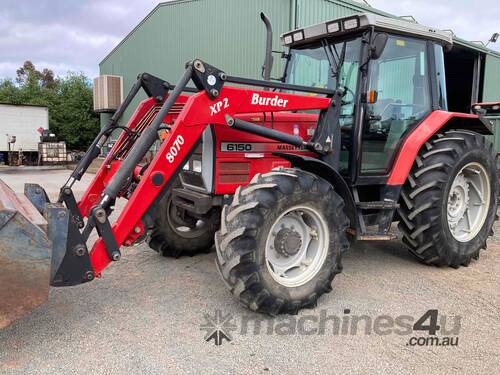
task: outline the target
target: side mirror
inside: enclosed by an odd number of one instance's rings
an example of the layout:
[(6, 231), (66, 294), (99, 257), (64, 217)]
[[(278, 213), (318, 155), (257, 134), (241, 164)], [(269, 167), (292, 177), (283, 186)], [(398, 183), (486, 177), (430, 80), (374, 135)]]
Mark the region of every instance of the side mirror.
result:
[(370, 48), (370, 58), (374, 60), (377, 60), (382, 54), (386, 46), (388, 39), (388, 34), (384, 33), (377, 33), (373, 39)]

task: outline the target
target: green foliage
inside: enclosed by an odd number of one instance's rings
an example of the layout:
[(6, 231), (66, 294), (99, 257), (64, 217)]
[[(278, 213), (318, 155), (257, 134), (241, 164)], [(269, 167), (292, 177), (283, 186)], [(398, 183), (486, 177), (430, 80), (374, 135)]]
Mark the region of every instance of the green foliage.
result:
[(56, 83), (53, 71), (46, 68), (41, 72), (37, 70), (34, 65), (31, 61), (25, 61), (22, 67), (19, 68), (16, 72), (17, 76), (16, 81), (21, 85), (26, 85), (35, 86), (39, 85), (44, 88), (53, 89)]
[(92, 88), (89, 80), (84, 74), (68, 73), (66, 77), (56, 79), (53, 72), (47, 68), (39, 72), (30, 61), (26, 61), (17, 71), (17, 76), (15, 81), (8, 79), (0, 81), (0, 102), (12, 104), (31, 104), (44, 105), (49, 108), (49, 127), (61, 140), (65, 140), (69, 149), (85, 150), (93, 140), (100, 128), (98, 115), (93, 112), (92, 95)]

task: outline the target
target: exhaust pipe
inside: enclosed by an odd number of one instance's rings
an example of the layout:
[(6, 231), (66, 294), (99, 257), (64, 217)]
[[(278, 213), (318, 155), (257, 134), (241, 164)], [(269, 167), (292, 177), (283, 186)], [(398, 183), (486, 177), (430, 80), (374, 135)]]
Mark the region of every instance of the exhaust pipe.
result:
[(273, 64), (274, 59), (272, 54), (273, 52), (273, 34), (272, 25), (270, 20), (264, 12), (260, 12), (260, 16), (265, 25), (266, 29), (266, 48), (264, 65), (262, 67), (262, 76), (264, 80), (268, 81), (271, 79), (271, 75)]

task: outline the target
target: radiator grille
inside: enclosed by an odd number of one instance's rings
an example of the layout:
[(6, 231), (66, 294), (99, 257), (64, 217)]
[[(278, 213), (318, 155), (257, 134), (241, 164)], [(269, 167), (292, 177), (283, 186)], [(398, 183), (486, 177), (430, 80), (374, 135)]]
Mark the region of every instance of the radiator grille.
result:
[(181, 104), (174, 104), (169, 112), (169, 115), (176, 115), (180, 114), (180, 113), (184, 107), (184, 103), (179, 103)]
[[(150, 108), (150, 109), (138, 123), (134, 129), (134, 135), (128, 137), (123, 143), (119, 145), (114, 152), (114, 156), (118, 159), (122, 159), (126, 157), (135, 142), (146, 128), (151, 125), (161, 108), (161, 105), (157, 105)], [(185, 104), (174, 104), (167, 116), (172, 116), (175, 118), (179, 115), (183, 108)], [(157, 152), (158, 147), (154, 147), (153, 153)]]

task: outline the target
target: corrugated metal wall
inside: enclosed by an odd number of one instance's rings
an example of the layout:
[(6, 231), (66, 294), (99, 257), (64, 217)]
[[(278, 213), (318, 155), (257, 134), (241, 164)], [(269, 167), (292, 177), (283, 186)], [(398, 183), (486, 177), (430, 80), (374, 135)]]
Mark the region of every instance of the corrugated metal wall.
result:
[[(483, 93), (483, 101), (487, 102), (490, 101), (500, 101), (500, 58), (492, 55), (487, 55), (485, 65), (485, 79)], [(495, 134), (492, 138), (492, 140), (495, 144), (495, 149), (500, 153), (500, 117), (491, 117), (489, 119), (495, 129)]]
[(323, 21), (334, 19), (340, 17), (348, 16), (356, 13), (365, 12), (370, 12), (390, 17), (391, 15), (376, 9), (366, 6), (362, 4), (347, 0), (340, 1), (336, 0), (296, 0), (296, 27), (303, 27)]
[(485, 65), (485, 78), (483, 94), (483, 101), (489, 101), (500, 100), (500, 58), (492, 55), (487, 55)]
[(297, 0), (296, 23), (296, 27), (303, 27), (327, 20), (350, 15), (353, 14), (358, 13), (358, 11), (346, 5), (337, 2), (322, 0)]
[[(264, 56), (265, 44), (265, 30), (258, 14), (263, 10), (271, 19), (275, 31), (274, 48), (280, 49), (279, 35), (296, 27), (302, 27), (326, 20), (349, 15), (359, 12), (371, 12), (390, 17), (388, 13), (348, 0), (188, 0), (160, 4), (126, 39), (100, 63), (101, 74), (116, 74), (124, 77), (124, 92), (128, 92), (138, 73), (149, 72), (174, 83), (182, 73), (184, 64), (188, 60), (198, 57), (224, 70), (230, 74), (259, 79)], [(483, 100), (500, 100), (500, 58), (488, 54), (486, 61), (486, 79), (483, 95)], [(275, 57), (274, 76), (280, 76), (283, 65), (277, 54)], [(500, 151), (500, 119), (497, 123), (496, 147)], [(100, 117), (103, 124), (109, 116), (105, 114)], [(132, 108), (124, 116), (128, 117), (132, 112)]]
[(494, 117), (487, 117), (487, 119), (491, 124), (494, 130), (494, 135), (488, 137), (493, 144), (495, 145), (495, 149), (497, 153), (500, 153), (500, 117), (496, 116)]
[[(280, 48), (279, 35), (296, 27), (309, 25), (325, 20), (348, 15), (365, 10), (372, 10), (351, 1), (320, 0), (187, 0), (161, 4), (144, 19), (100, 64), (100, 73), (124, 76), (124, 89), (125, 95), (132, 85), (138, 73), (147, 72), (173, 82), (182, 74), (184, 63), (188, 60), (198, 57), (220, 68), (233, 75), (255, 78), (259, 78), (264, 57), (265, 43), (265, 30), (259, 16), (262, 10), (270, 17), (273, 25), (275, 50)], [(278, 55), (274, 55), (275, 61), (273, 76), (280, 76), (284, 65)], [(104, 114), (100, 116), (103, 125), (110, 115)], [(125, 114), (125, 118), (131, 115), (132, 109)], [(378, 14), (386, 14), (374, 9)], [(137, 104), (136, 100), (131, 107)]]
[(357, 13), (357, 11), (352, 8), (345, 5), (323, 0), (297, 0), (297, 13), (296, 11), (297, 19), (297, 27), (303, 27), (323, 21), (350, 15)]
[[(262, 10), (271, 18), (275, 34), (275, 47), (279, 47), (279, 35), (289, 29), (290, 19), (290, 0), (196, 0), (162, 4), (145, 19), (100, 65), (100, 74), (116, 74), (124, 77), (124, 92), (128, 92), (138, 73), (148, 72), (174, 83), (181, 76), (186, 61), (199, 57), (205, 61), (222, 69), (230, 74), (256, 78), (260, 77), (261, 67), (264, 60), (265, 44), (265, 29), (259, 15)], [(276, 64), (275, 74), (278, 75), (279, 64)], [(129, 110), (125, 117), (129, 116), (133, 110)], [(275, 59), (279, 61), (279, 56), (275, 54)]]

